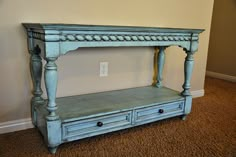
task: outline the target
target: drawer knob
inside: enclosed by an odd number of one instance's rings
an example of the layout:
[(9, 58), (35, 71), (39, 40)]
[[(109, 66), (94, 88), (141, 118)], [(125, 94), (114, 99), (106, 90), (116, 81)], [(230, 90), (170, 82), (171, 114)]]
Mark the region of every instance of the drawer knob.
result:
[(103, 125), (103, 123), (101, 122), (97, 122), (97, 126), (100, 127), (104, 126)]
[(160, 113), (164, 113), (164, 110), (163, 109), (159, 109), (158, 113), (159, 112)]

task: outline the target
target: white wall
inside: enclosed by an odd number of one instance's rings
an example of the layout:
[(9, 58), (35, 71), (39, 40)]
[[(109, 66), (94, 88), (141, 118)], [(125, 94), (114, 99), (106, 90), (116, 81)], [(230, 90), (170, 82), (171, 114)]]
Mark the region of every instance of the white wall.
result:
[[(121, 0), (117, 1), (107, 0), (68, 0), (64, 1), (54, 0), (0, 0), (0, 81), (0, 122), (2, 122), (30, 117), (30, 101), (31, 95), (30, 91), (32, 87), (30, 83), (29, 64), (29, 56), (27, 52), (26, 34), (21, 24), (22, 22), (49, 23), (69, 23), (111, 25), (147, 26), (168, 27), (195, 28), (207, 29), (204, 33), (200, 35), (200, 41), (199, 50), (195, 56), (195, 64), (192, 82), (192, 90), (199, 90), (203, 89), (210, 28), (211, 19), (213, 4), (213, 0), (148, 0), (144, 1), (138, 0)], [(117, 48), (113, 49), (107, 48), (82, 49), (63, 57), (58, 60), (59, 74), (58, 96), (62, 96), (86, 93), (130, 87), (147, 85), (151, 84), (152, 76), (153, 49), (149, 48)], [(166, 86), (176, 89), (181, 90), (183, 82), (183, 62), (185, 55), (181, 49), (175, 47), (167, 49), (164, 77)], [(99, 61), (109, 61), (109, 76), (106, 78), (98, 78)]]

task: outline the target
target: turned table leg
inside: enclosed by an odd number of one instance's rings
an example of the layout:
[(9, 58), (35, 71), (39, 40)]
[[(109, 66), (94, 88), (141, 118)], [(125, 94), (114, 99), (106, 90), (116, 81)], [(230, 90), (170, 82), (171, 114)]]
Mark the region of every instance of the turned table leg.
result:
[(182, 86), (184, 90), (183, 90), (181, 94), (184, 96), (189, 96), (191, 95), (190, 90), (191, 84), (190, 84), (193, 68), (194, 63), (193, 54), (190, 52), (186, 51), (187, 55), (185, 59), (184, 68), (184, 82), (183, 86)]
[(186, 53), (187, 55), (185, 59), (184, 68), (184, 83), (182, 87), (183, 87), (183, 92), (182, 90), (181, 95), (185, 97), (185, 105), (184, 114), (181, 118), (183, 119), (181, 120), (186, 120), (186, 115), (190, 113), (192, 104), (192, 97), (190, 91), (191, 84), (190, 84), (193, 68), (194, 65), (193, 52), (187, 51), (186, 49)]
[(157, 69), (158, 73), (157, 71), (157, 81), (156, 85), (158, 88), (162, 87), (162, 82), (163, 78), (162, 74), (163, 76), (163, 71), (165, 59), (165, 48), (167, 47), (162, 46), (160, 47), (159, 48), (158, 58), (157, 61), (158, 59), (157, 67), (158, 65)]
[(57, 70), (57, 66), (55, 62), (57, 58), (46, 58), (47, 64), (46, 62), (44, 75), (45, 77), (45, 84), (48, 98), (47, 109), (49, 113), (47, 117), (47, 120), (52, 121), (58, 119), (58, 117), (55, 112), (57, 108), (56, 101), (56, 94), (58, 78)]
[(47, 93), (48, 101), (47, 105), (48, 115), (46, 118), (47, 138), (48, 138), (47, 141), (49, 150), (51, 153), (55, 153), (59, 144), (61, 144), (61, 122), (58, 115), (56, 113), (57, 108), (56, 101), (56, 97), (57, 85), (58, 79), (57, 66), (55, 62), (57, 58), (46, 58), (47, 64), (46, 62), (45, 69), (45, 75), (44, 73), (45, 79), (45, 84)]
[(30, 51), (31, 56), (30, 59), (30, 70), (33, 86), (33, 90), (32, 92), (33, 96), (31, 100), (31, 107), (32, 121), (35, 126), (37, 125), (36, 114), (35, 110), (35, 106), (38, 104), (42, 104), (44, 103), (44, 99), (40, 96), (43, 94), (41, 87), (42, 69), (42, 60), (40, 56), (41, 51), (39, 47), (35, 47), (32, 51)]

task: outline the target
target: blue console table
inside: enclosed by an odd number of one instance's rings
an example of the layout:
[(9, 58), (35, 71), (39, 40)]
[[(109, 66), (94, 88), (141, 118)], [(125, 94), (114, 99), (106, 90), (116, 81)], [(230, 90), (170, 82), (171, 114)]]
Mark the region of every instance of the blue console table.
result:
[[(28, 44), (28, 48), (30, 55), (30, 67), (33, 86), (33, 96), (31, 102), (33, 124), (37, 127), (43, 136), (50, 152), (55, 153), (58, 146), (63, 143), (106, 133), (136, 126), (176, 116), (181, 116), (184, 120), (191, 110), (192, 98), (190, 92), (190, 81), (194, 62), (193, 55), (198, 49), (199, 34), (204, 30), (198, 29), (160, 28), (148, 27), (105, 26), (66, 24), (46, 24), (22, 23), (27, 32)], [(81, 47), (124, 47), (127, 46), (149, 46), (159, 50), (158, 55), (153, 55), (157, 61), (156, 65), (157, 75), (153, 85), (141, 87), (82, 95), (59, 98), (56, 98), (57, 84), (58, 78), (56, 60), (70, 51), (75, 50)], [(179, 46), (186, 52), (186, 56), (184, 66), (184, 77), (183, 90), (181, 93), (167, 88), (162, 85), (162, 74), (165, 56), (165, 49), (173, 45)], [(42, 67), (42, 57), (47, 62), (44, 67), (44, 76), (47, 95), (46, 100), (41, 97), (42, 93), (41, 85)]]

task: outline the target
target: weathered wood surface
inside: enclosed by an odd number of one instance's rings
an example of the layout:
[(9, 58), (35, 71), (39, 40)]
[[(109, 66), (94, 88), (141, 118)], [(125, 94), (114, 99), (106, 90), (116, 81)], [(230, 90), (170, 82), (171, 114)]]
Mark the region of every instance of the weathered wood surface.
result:
[[(55, 99), (58, 106), (57, 113), (63, 122), (77, 120), (86, 117), (90, 117), (107, 114), (124, 111), (134, 109), (150, 106), (157, 104), (161, 104), (170, 102), (178, 100), (184, 100), (184, 97), (180, 95), (180, 93), (176, 91), (164, 87), (162, 88), (158, 88), (150, 86), (140, 87), (128, 89), (119, 90), (103, 92), (99, 93), (89, 94), (74, 96), (59, 98)], [(39, 106), (40, 112), (44, 112), (46, 116), (47, 114), (46, 106)]]
[[(55, 153), (58, 146), (62, 143), (113, 131), (127, 128), (175, 116), (182, 115), (184, 120), (191, 110), (192, 98), (190, 92), (190, 82), (194, 63), (193, 54), (197, 51), (198, 47), (199, 34), (204, 30), (200, 29), (191, 29), (169, 28), (118, 26), (77, 25), (75, 24), (42, 24), (24, 23), (27, 32), (28, 44), (28, 49), (31, 55), (30, 67), (33, 84), (33, 97), (31, 102), (33, 123), (42, 133), (51, 153)], [(114, 91), (61, 98), (56, 99), (57, 81), (58, 78), (56, 60), (61, 56), (73, 50), (83, 47), (119, 47), (123, 46), (153, 46), (159, 49), (159, 53), (155, 55), (155, 60), (159, 63), (154, 63), (155, 67), (154, 69), (156, 74), (154, 82), (154, 87), (150, 86)], [(187, 55), (185, 60), (184, 69), (184, 76), (183, 92), (181, 93), (165, 88), (162, 83), (163, 78), (162, 73), (164, 68), (165, 56), (164, 50), (168, 47), (174, 45), (183, 48)], [(44, 80), (47, 92), (47, 102), (42, 99), (41, 81), (42, 71), (42, 58), (47, 61), (44, 67)], [(102, 119), (103, 122), (97, 121)], [(104, 127), (100, 126), (104, 123)]]
[(37, 45), (41, 48), (43, 57), (57, 57), (61, 55), (65, 54), (69, 51), (77, 49), (81, 47), (110, 47), (133, 46), (163, 46), (176, 45), (184, 48), (190, 51), (196, 51), (197, 47), (199, 37), (197, 36), (204, 30), (200, 29), (192, 29), (170, 28), (146, 27), (117, 26), (109, 26), (87, 25), (60, 24), (40, 24), (24, 23), (23, 25), (27, 30), (29, 41), (29, 47), (34, 47)]

